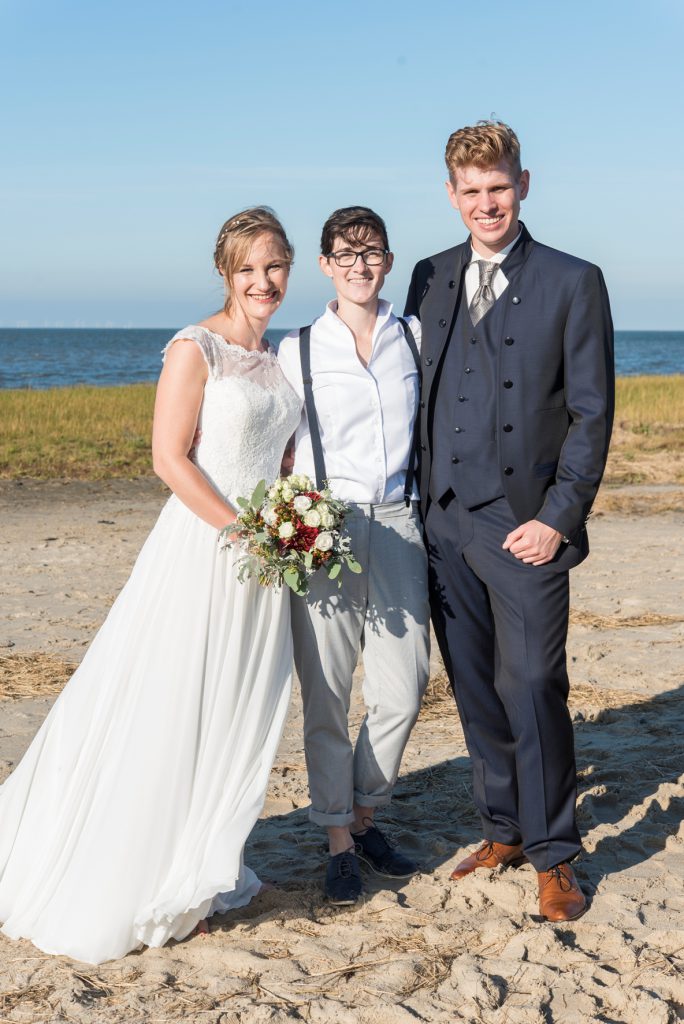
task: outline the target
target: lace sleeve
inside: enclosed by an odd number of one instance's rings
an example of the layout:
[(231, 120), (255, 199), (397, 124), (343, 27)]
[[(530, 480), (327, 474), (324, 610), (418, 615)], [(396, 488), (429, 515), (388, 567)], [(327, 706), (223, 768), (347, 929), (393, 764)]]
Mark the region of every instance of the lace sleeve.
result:
[(193, 340), (199, 347), (208, 366), (210, 379), (217, 379), (221, 374), (222, 359), (217, 342), (210, 332), (200, 326), (190, 325), (175, 334), (162, 351), (162, 360), (165, 361), (168, 352), (176, 341), (183, 339)]

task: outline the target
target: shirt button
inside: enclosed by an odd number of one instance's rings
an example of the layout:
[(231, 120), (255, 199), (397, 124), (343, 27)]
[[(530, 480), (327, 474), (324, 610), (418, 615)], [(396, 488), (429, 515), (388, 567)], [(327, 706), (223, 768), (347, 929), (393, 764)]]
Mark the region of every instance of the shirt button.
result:
[(456, 426), (454, 429), (455, 434), (456, 433), (458, 433), (462, 432), (462, 428), (460, 426)]
[(513, 387), (513, 383), (510, 379), (506, 379), (503, 383), (503, 387), (507, 389), (509, 389)]
[(453, 458), (452, 456), (451, 462), (454, 464), (458, 464), (460, 460), (459, 459), (459, 458), (454, 456)]
[(511, 432), (513, 429), (513, 425), (507, 423), (503, 425), (503, 431), (506, 432)]
[(443, 318), (439, 320), (439, 325), (442, 329), (443, 328), (447, 326), (447, 321)]
[(512, 303), (516, 305), (521, 303), (521, 299), (517, 296), (513, 296), (512, 299)]
[(424, 361), (425, 365), (427, 366), (431, 366), (433, 361), (432, 358), (428, 357), (426, 357)]
[(504, 474), (508, 476), (512, 475), (514, 473), (514, 469), (512, 467), (508, 466), (504, 468)]
[(451, 289), (455, 288), (456, 284), (456, 282), (452, 280), (450, 280), (448, 284), (448, 287)]
[(504, 343), (508, 346), (512, 346), (514, 343), (514, 339), (511, 337), (506, 337)]
[(473, 370), (469, 367), (465, 367), (464, 371), (466, 374), (470, 374), (472, 371)]

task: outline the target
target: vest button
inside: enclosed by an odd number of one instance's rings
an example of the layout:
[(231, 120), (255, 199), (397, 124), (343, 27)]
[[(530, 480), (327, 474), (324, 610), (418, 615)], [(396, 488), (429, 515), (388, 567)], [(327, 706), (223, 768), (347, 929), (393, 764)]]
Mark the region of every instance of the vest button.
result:
[(514, 473), (514, 469), (512, 467), (508, 466), (504, 468), (504, 474), (508, 476), (512, 475)]
[(451, 462), (454, 464), (458, 464), (460, 460), (459, 459), (459, 458), (454, 456), (453, 458), (452, 456)]
[(448, 287), (451, 289), (455, 288), (456, 284), (456, 282), (452, 280), (451, 279), (448, 283)]
[(471, 338), (469, 342), (473, 345), (477, 344), (477, 338)]
[(519, 304), (520, 304), (521, 300), (518, 296), (513, 296), (512, 301), (512, 303), (516, 305)]
[(513, 425), (507, 423), (503, 425), (503, 431), (506, 432), (511, 432), (513, 429)]
[(504, 388), (509, 389), (513, 387), (513, 383), (510, 379), (506, 379), (503, 383)]
[(460, 426), (456, 426), (454, 429), (455, 434), (456, 433), (458, 433), (462, 432), (462, 428)]
[(439, 321), (439, 325), (442, 329), (443, 328), (447, 326), (447, 321), (443, 318), (442, 317)]
[(424, 401), (420, 401), (420, 408), (423, 409), (425, 408), (425, 403)]
[(470, 374), (472, 371), (473, 370), (469, 367), (465, 367), (464, 371), (466, 374)]
[(424, 361), (426, 366), (431, 366), (433, 361), (432, 358), (428, 357), (426, 357)]
[(508, 346), (512, 346), (514, 343), (514, 339), (511, 337), (506, 337), (504, 343)]
[(466, 397), (463, 395), (459, 395), (458, 397), (458, 401), (460, 402), (464, 402), (466, 401)]
[(422, 442), (420, 446), (422, 451), (426, 451), (426, 445), (423, 443)]

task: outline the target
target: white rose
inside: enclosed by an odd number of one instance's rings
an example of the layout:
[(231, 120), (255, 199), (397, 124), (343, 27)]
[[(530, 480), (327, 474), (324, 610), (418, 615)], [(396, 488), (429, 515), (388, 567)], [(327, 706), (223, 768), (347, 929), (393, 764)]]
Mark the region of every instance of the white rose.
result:
[(326, 513), (321, 513), (321, 524), (324, 528), (328, 529), (334, 526), (335, 520), (333, 514), (328, 511), (324, 512)]
[(281, 498), (285, 503), (292, 501), (294, 496), (294, 492), (288, 484), (284, 484), (281, 490)]
[(329, 512), (329, 507), (325, 501), (319, 501), (316, 507), (318, 511), (322, 514)]
[(293, 507), (298, 514), (302, 514), (311, 508), (312, 502), (308, 496), (302, 494), (295, 496), (293, 503)]
[(277, 515), (272, 507), (267, 507), (262, 513), (263, 520), (267, 525), (271, 526), (275, 525), (277, 519)]
[(295, 533), (295, 529), (294, 525), (290, 522), (285, 522), (280, 525), (278, 530), (278, 534), (281, 539), (288, 539), (292, 537)]
[(309, 527), (317, 527), (321, 525), (321, 517), (318, 511), (314, 509), (310, 509), (304, 516), (303, 520), (305, 525)]
[(327, 532), (321, 532), (316, 538), (314, 547), (320, 551), (325, 552), (330, 551), (333, 546), (333, 538), (331, 534)]
[(275, 484), (268, 490), (268, 496), (270, 500), (275, 500), (279, 497), (280, 491), (280, 484)]

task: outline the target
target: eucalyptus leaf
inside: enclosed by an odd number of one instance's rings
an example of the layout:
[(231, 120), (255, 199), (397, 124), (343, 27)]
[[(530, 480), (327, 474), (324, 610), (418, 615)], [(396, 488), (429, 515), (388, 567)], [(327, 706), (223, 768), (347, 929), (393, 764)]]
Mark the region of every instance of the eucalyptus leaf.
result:
[(292, 567), (287, 567), (283, 573), (283, 579), (286, 585), (296, 593), (300, 593), (300, 578), (299, 571)]
[(255, 509), (259, 509), (265, 500), (266, 492), (266, 482), (263, 478), (257, 485), (251, 497), (250, 502), (251, 506)]
[(238, 505), (243, 509), (247, 509), (251, 507), (249, 502), (243, 497), (238, 497), (236, 500)]
[(335, 562), (328, 571), (328, 576), (330, 580), (336, 579), (339, 574), (341, 570), (341, 562)]
[(359, 574), (363, 571), (362, 567), (352, 556), (348, 556), (346, 560), (349, 570), (355, 574)]

